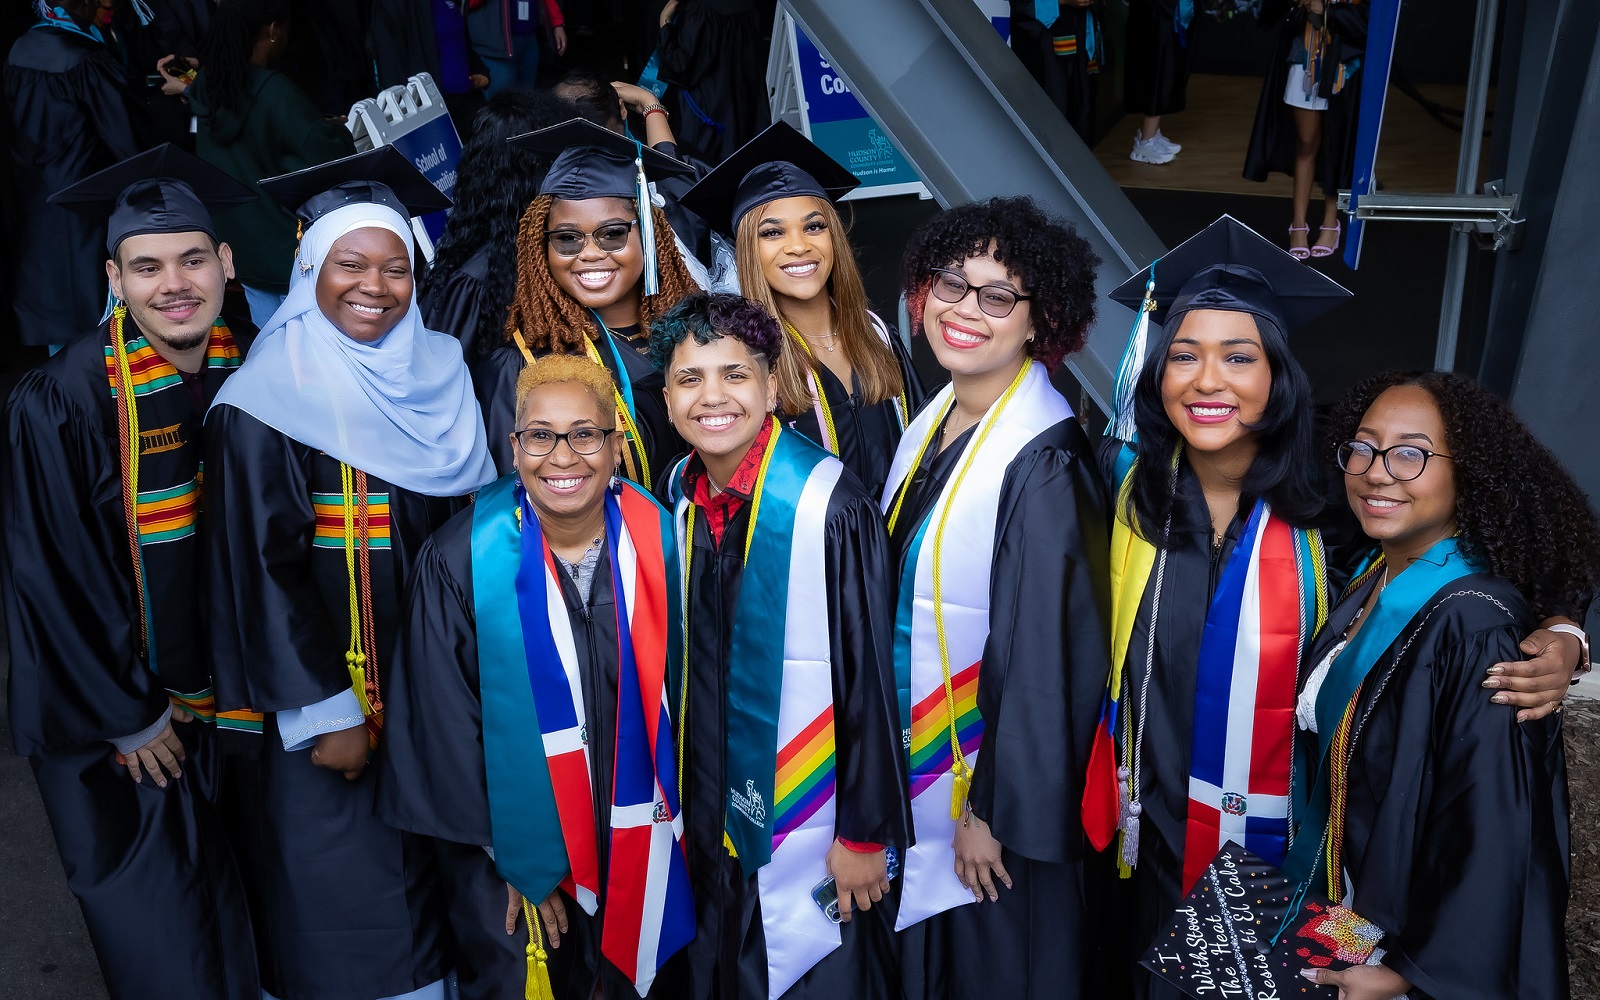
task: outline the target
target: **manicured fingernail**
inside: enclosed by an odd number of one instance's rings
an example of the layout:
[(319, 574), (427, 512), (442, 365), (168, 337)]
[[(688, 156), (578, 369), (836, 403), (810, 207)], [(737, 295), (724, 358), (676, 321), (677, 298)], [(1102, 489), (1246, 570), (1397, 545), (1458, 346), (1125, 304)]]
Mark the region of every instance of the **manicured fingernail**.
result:
[(1501, 665), (1495, 665), (1488, 669), (1487, 673), (1491, 675), (1499, 675), (1504, 671)]
[(1499, 688), (1501, 684), (1500, 678), (1495, 677), (1491, 677), (1482, 682), (1482, 687), (1492, 689)]
[(1496, 704), (1507, 704), (1509, 700), (1508, 696), (1503, 693), (1494, 695), (1491, 699), (1491, 701)]
[(1311, 969), (1302, 969), (1299, 974), (1304, 978), (1312, 982), (1317, 982), (1317, 972)]

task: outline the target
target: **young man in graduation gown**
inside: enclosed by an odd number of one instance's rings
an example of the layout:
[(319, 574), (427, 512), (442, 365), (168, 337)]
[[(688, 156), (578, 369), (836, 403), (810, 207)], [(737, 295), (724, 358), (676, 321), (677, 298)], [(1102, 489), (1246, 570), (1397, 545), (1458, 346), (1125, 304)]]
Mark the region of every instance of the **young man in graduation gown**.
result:
[(665, 670), (678, 656), (678, 590), (670, 515), (639, 485), (614, 477), (622, 446), (613, 415), (614, 384), (607, 370), (585, 358), (554, 354), (532, 362), (519, 377), (516, 472), (481, 490), (474, 505), (442, 526), (419, 552), (386, 701), (388, 723), (376, 813), (391, 826), (436, 839), (462, 997), (520, 996), (525, 980), (548, 981), (556, 998), (682, 996), (682, 984), (659, 970), (693, 935), (694, 917), (683, 850)]
[[(783, 345), (778, 324), (760, 307), (736, 296), (694, 295), (669, 312), (652, 330), (651, 356), (664, 370), (669, 414), (694, 451), (664, 481), (675, 513), (685, 598), (685, 656), (676, 682), (689, 858), (697, 911), (696, 939), (690, 946), (691, 996), (711, 998), (899, 996), (891, 925), (878, 905), (889, 891), (885, 846), (904, 852), (909, 832), (905, 771), (892, 662), (893, 581), (886, 541), (877, 507), (838, 460), (772, 418), (777, 386), (771, 367)], [(836, 926), (823, 911), (831, 902), (845, 924)]]
[(163, 146), (96, 174), (53, 196), (58, 204), (109, 219), (106, 272), (119, 304), (89, 336), (65, 327), (52, 337), (72, 343), (22, 380), (9, 400), (5, 420), (8, 449), (3, 468), (4, 593), (10, 652), (9, 703), (17, 750), (29, 756), (73, 893), (78, 899), (111, 996), (256, 997), (258, 990), (251, 930), (238, 877), (212, 802), (218, 778), (200, 598), (201, 430), (206, 405), (239, 364), (243, 347), (220, 317), (224, 284), (232, 275), (231, 250), (217, 241), (208, 208), (251, 200), (251, 191), (171, 146)]

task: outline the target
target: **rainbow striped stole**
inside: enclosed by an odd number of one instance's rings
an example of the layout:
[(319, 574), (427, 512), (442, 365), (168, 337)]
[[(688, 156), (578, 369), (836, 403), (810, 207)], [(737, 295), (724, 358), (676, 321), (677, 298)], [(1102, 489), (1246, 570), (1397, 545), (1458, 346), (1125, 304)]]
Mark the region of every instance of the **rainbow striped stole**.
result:
[[(952, 733), (971, 765), (981, 753), (984, 723), (976, 703), (984, 650), (989, 634), (990, 590), (1001, 490), (1006, 470), (1028, 444), (1054, 425), (1072, 417), (1072, 411), (1039, 364), (1030, 362), (1010, 399), (991, 408), (978, 427), (990, 427), (986, 437), (973, 436), (966, 445), (973, 463), (958, 492), (953, 475), (913, 536), (903, 562), (895, 630), (895, 664), (905, 750), (909, 761), (911, 805), (916, 842), (906, 853), (897, 931), (974, 899), (954, 875), (952, 842), (956, 821), (950, 816), (954, 787)], [(922, 409), (899, 443), (881, 503), (887, 515), (954, 400), (948, 385)], [(934, 606), (934, 531), (944, 525), (940, 557), (942, 607)], [(943, 662), (948, 662), (954, 712), (947, 703)]]

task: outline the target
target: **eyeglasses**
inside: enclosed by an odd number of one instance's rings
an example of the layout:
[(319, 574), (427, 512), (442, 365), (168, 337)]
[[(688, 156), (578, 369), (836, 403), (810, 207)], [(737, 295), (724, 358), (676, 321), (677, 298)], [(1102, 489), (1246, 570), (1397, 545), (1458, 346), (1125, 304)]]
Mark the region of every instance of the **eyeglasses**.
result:
[(517, 431), (514, 435), (521, 450), (530, 457), (538, 458), (550, 455), (561, 441), (565, 441), (572, 452), (581, 456), (593, 455), (601, 450), (608, 435), (613, 432), (615, 428), (579, 427), (560, 434), (544, 428), (530, 428)]
[(589, 234), (574, 230), (559, 230), (549, 231), (545, 234), (548, 246), (561, 257), (574, 257), (579, 255), (590, 238), (600, 250), (607, 253), (614, 253), (622, 250), (627, 246), (632, 229), (638, 224), (638, 219), (627, 223), (609, 223), (599, 227)]
[(974, 286), (959, 273), (943, 268), (932, 268), (931, 290), (934, 296), (941, 301), (952, 304), (960, 303), (970, 291), (976, 291), (979, 309), (985, 314), (994, 318), (1005, 318), (1012, 312), (1018, 302), (1030, 300), (1032, 296), (1020, 294), (1007, 286), (996, 284)]
[(1377, 459), (1381, 457), (1385, 468), (1395, 481), (1404, 482), (1415, 480), (1423, 474), (1429, 458), (1436, 457), (1452, 460), (1452, 456), (1430, 451), (1414, 445), (1397, 445), (1384, 449), (1377, 449), (1363, 441), (1348, 441), (1338, 447), (1337, 456), (1338, 465), (1348, 475), (1357, 476), (1365, 474)]

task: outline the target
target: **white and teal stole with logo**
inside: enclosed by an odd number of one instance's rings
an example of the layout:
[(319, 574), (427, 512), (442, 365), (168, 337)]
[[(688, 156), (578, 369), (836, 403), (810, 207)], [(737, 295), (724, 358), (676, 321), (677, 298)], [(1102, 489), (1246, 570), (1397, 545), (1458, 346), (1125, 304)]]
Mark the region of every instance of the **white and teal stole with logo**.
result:
[[(825, 857), (835, 838), (835, 746), (831, 638), (836, 625), (828, 615), (825, 538), (828, 506), (844, 466), (819, 446), (775, 423), (752, 500), (744, 549), (745, 562), (735, 616), (727, 677), (724, 812), (725, 841), (747, 875), (757, 875), (767, 953), (769, 996), (775, 999), (841, 943), (840, 931), (811, 900), (811, 889), (827, 875)], [(686, 607), (695, 520), (692, 501), (682, 492), (682, 462), (670, 477)]]
[[(897, 930), (974, 899), (954, 875), (953, 839), (957, 815), (964, 807), (971, 769), (982, 746), (983, 722), (976, 703), (982, 654), (989, 635), (990, 586), (1001, 488), (1008, 468), (1022, 449), (1047, 429), (1074, 415), (1040, 364), (1030, 361), (977, 425), (940, 497), (916, 529), (904, 562), (896, 617), (895, 660), (904, 743), (909, 759), (911, 805), (917, 843), (906, 854)], [(917, 416), (900, 442), (884, 491), (883, 508), (894, 525), (907, 484), (953, 405), (953, 389), (947, 385)]]

